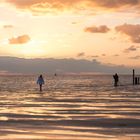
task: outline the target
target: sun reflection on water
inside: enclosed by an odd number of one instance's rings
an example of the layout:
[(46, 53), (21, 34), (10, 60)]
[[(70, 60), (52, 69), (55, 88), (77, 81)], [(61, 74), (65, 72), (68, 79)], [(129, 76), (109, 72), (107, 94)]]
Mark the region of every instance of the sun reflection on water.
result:
[[(99, 139), (109, 140), (107, 139), (116, 140), (126, 138), (126, 140), (129, 140), (130, 135), (134, 134), (133, 138), (136, 140), (139, 136), (140, 130), (140, 91), (140, 87), (126, 86), (128, 87), (119, 87), (116, 89), (110, 85), (110, 77), (106, 77), (101, 88), (100, 83), (95, 82), (98, 77), (94, 77), (87, 79), (90, 77), (59, 77), (58, 79), (54, 79), (54, 77), (46, 77), (47, 85), (43, 87), (43, 93), (38, 92), (38, 88), (36, 87), (35, 76), (23, 77), (10, 77), (6, 76), (0, 78), (0, 82), (4, 84), (0, 86), (0, 122), (1, 126), (3, 126), (0, 130), (0, 140), (7, 139), (11, 138), (16, 140), (27, 139), (37, 139), (44, 140), (42, 139), (57, 140), (76, 140), (101, 140)], [(125, 136), (123, 138), (120, 136)]]

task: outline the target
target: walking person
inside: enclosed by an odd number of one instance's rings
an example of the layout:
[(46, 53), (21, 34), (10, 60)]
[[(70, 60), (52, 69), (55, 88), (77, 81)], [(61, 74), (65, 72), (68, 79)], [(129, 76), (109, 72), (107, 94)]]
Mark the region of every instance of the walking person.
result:
[(41, 74), (38, 78), (37, 83), (39, 86), (41, 92), (42, 90), (42, 85), (45, 84), (44, 80), (42, 75)]
[(113, 75), (114, 81), (114, 85), (115, 87), (118, 86), (119, 78), (118, 74), (116, 73), (117, 74)]

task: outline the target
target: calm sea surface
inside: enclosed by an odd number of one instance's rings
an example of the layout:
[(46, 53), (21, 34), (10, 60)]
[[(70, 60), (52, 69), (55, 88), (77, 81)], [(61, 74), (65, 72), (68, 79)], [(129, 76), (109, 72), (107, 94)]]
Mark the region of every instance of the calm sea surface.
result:
[(113, 86), (113, 81), (112, 76), (103, 75), (93, 76), (85, 76), (75, 75), (73, 76), (44, 76), (45, 84), (43, 87), (43, 92), (39, 92), (38, 87), (36, 84), (37, 76), (0, 76), (0, 140), (43, 140), (99, 140), (97, 139), (106, 140), (110, 139), (113, 140), (125, 139), (128, 140), (140, 140), (140, 85), (132, 86), (132, 76), (126, 75), (125, 76), (121, 75), (120, 78), (119, 87), (115, 88)]

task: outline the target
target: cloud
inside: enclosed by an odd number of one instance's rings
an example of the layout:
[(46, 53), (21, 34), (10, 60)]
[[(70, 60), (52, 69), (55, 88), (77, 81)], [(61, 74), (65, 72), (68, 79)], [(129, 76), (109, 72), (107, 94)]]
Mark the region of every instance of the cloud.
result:
[(116, 31), (121, 33), (127, 35), (133, 43), (140, 43), (140, 24), (133, 25), (131, 24), (122, 24), (124, 25), (117, 26), (115, 27)]
[(30, 41), (30, 37), (27, 35), (21, 35), (23, 36), (14, 37), (9, 39), (9, 44), (22, 44), (26, 43)]
[(80, 22), (76, 22), (74, 21), (70, 24), (78, 24)]
[(93, 0), (93, 4), (94, 3), (98, 6), (106, 8), (118, 8), (126, 6), (135, 6), (139, 4), (140, 2), (139, 0), (99, 0), (101, 1), (97, 0)]
[(103, 9), (115, 10), (120, 9), (131, 8), (136, 10), (139, 11), (140, 4), (140, 0), (5, 0), (5, 1), (14, 5), (18, 8), (20, 9), (24, 9), (29, 10), (34, 13), (44, 13), (51, 12), (56, 10), (58, 11), (62, 11), (70, 9), (81, 10), (87, 10), (89, 8), (93, 11), (98, 10), (102, 8)]
[(102, 56), (106, 56), (106, 54), (102, 54)]
[(83, 52), (79, 53), (78, 52), (77, 57), (79, 57), (85, 56), (85, 53)]
[(94, 26), (90, 27), (86, 27), (84, 30), (85, 32), (96, 33), (106, 33), (110, 30), (106, 25), (102, 25), (98, 27)]
[(117, 57), (120, 56), (118, 55), (120, 54), (116, 54), (112, 56)]
[(5, 25), (2, 27), (6, 29), (9, 28), (13, 28), (15, 26), (11, 25)]
[(90, 57), (96, 58), (99, 57), (98, 55), (94, 55)]
[(17, 7), (15, 8), (21, 9), (28, 10), (32, 12), (33, 13), (37, 14), (52, 13), (60, 11), (63, 11), (67, 9), (67, 10), (72, 8), (73, 9), (78, 9), (75, 7), (81, 7), (80, 5), (84, 2), (89, 0), (75, 0), (77, 1), (73, 0), (50, 0), (52, 1), (48, 0), (7, 0), (5, 1), (12, 4)]
[(134, 51), (138, 51), (136, 50), (140, 47), (136, 46), (133, 45), (131, 46), (123, 51), (125, 52), (123, 53), (128, 53)]
[(140, 59), (140, 55), (136, 55), (138, 56), (130, 57), (129, 58), (129, 59), (133, 59), (137, 60)]
[[(63, 73), (95, 73), (97, 72), (102, 73), (106, 73), (111, 74), (116, 72), (116, 71), (120, 73), (130, 73), (131, 67), (127, 67), (122, 65), (118, 65), (104, 64), (95, 59), (92, 60), (92, 61), (84, 59), (65, 59), (67, 58), (61, 59), (48, 58), (42, 59), (25, 59), (13, 57), (2, 57), (1, 55), (0, 60), (0, 70), (7, 71), (11, 73), (36, 73), (34, 74), (42, 73), (46, 74), (46, 72), (52, 74), (53, 74), (57, 71), (55, 70), (59, 70)], [(139, 70), (138, 68), (137, 70)]]

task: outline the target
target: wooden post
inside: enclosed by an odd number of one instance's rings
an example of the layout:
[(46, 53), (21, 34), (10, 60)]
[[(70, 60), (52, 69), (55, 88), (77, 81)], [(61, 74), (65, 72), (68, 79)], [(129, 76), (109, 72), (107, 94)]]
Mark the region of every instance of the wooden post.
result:
[(133, 68), (133, 85), (135, 85), (135, 70)]
[(137, 80), (138, 80), (138, 86), (140, 81), (139, 81), (140, 79), (139, 78), (139, 76)]
[(139, 84), (138, 83), (138, 79), (139, 78), (135, 77), (135, 85)]

